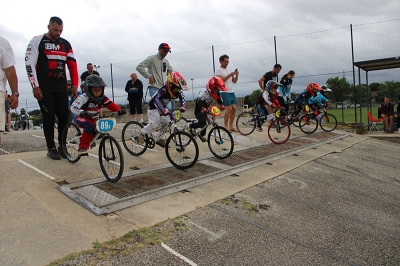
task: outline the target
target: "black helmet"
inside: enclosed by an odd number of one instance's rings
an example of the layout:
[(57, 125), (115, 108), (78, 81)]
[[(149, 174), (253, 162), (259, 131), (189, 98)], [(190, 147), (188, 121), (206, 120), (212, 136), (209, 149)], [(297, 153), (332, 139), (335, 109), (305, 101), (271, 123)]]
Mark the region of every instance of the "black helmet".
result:
[[(84, 86), (85, 92), (90, 99), (97, 103), (99, 103), (102, 101), (104, 93), (104, 89), (106, 85), (107, 86), (101, 77), (95, 74), (92, 74), (85, 79)], [(102, 88), (102, 92), (100, 97), (95, 97), (92, 92), (91, 89), (93, 87), (100, 87)]]
[(23, 107), (20, 111), (21, 114), (25, 114), (26, 112), (24, 108)]

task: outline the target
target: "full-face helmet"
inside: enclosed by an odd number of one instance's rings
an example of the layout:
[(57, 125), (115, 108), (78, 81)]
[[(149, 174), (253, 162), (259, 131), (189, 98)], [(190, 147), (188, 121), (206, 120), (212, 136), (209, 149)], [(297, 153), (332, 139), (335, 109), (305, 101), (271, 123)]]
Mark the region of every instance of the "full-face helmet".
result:
[(21, 115), (25, 115), (26, 114), (26, 110), (23, 108), (21, 108), (20, 113)]
[(308, 84), (306, 90), (313, 95), (316, 94), (317, 91), (322, 91), (322, 88), (319, 86), (320, 85), (314, 82), (312, 82)]
[[(97, 103), (99, 103), (102, 101), (104, 93), (105, 86), (107, 86), (101, 77), (95, 74), (92, 74), (85, 79), (84, 86), (85, 92), (88, 97), (93, 101)], [(95, 97), (91, 89), (93, 87), (100, 87), (102, 88), (102, 92), (100, 96), (99, 97)]]
[(166, 84), (166, 89), (167, 91), (170, 95), (172, 99), (173, 99), (177, 98), (181, 90), (188, 91), (187, 83), (186, 82), (184, 78), (179, 72), (175, 71), (170, 73), (169, 72)]
[(266, 84), (265, 89), (269, 92), (274, 94), (275, 92), (276, 94), (276, 90), (274, 90), (278, 88), (280, 84), (273, 80), (269, 80)]
[(206, 87), (211, 96), (215, 99), (213, 100), (217, 100), (217, 94), (221, 91), (227, 91), (227, 89), (222, 79), (218, 77), (214, 76), (209, 79), (207, 84)]
[(333, 91), (331, 89), (326, 87), (327, 86), (322, 85), (324, 86), (321, 86), (321, 88), (324, 92), (328, 92)]

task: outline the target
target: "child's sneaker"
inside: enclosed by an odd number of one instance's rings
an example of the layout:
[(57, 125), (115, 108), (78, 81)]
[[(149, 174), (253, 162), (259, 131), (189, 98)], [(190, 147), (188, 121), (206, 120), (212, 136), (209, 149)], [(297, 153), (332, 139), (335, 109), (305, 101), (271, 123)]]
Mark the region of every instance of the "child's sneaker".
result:
[(159, 139), (156, 143), (162, 147), (164, 148), (166, 144), (166, 140), (164, 139)]
[(144, 144), (145, 140), (144, 142), (144, 135), (141, 133), (139, 133), (137, 137), (138, 137), (138, 143), (140, 144)]
[(205, 136), (203, 136), (199, 134), (198, 135), (199, 139), (203, 142), (207, 142), (207, 138), (206, 140)]
[(257, 127), (256, 126), (256, 130), (259, 132), (263, 132), (263, 128), (262, 130), (261, 126)]

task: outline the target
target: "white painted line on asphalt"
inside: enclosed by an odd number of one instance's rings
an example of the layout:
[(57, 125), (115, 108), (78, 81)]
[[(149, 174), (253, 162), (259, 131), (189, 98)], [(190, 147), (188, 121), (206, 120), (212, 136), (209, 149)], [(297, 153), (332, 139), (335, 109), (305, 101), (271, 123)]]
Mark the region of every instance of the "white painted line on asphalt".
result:
[(192, 261), (179, 253), (174, 250), (162, 242), (161, 244), (163, 248), (164, 248), (171, 253), (184, 261), (190, 265), (195, 266), (197, 266), (197, 264)]
[(197, 227), (207, 233), (211, 235), (212, 237), (208, 240), (213, 241), (221, 237), (225, 234), (225, 231), (224, 231), (221, 233), (215, 233), (210, 230), (208, 230), (208, 229), (197, 224), (189, 220), (188, 222), (193, 225)]
[(51, 180), (55, 180), (55, 178), (42, 171), (35, 167), (27, 163), (20, 159), (18, 159), (18, 161), (34, 170), (39, 173), (42, 174), (47, 177)]
[(8, 154), (10, 153), (4, 150), (5, 149), (0, 148), (1, 151), (7, 154)]

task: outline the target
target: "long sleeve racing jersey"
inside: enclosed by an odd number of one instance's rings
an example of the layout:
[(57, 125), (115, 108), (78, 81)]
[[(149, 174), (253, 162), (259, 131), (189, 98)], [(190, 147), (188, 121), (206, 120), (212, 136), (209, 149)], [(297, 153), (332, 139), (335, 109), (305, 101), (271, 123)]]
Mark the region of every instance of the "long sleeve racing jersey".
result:
[[(54, 40), (45, 34), (43, 34), (33, 38), (28, 45), (25, 56), (25, 64), (28, 78), (32, 88), (40, 87), (43, 91), (43, 87), (47, 90), (59, 90), (64, 89), (64, 84), (66, 84), (66, 70), (65, 65), (67, 65), (69, 70), (72, 86), (77, 87), (79, 82), (78, 70), (76, 61), (71, 44), (66, 40), (60, 37)], [(44, 86), (50, 84), (54, 85), (50, 87)], [(39, 82), (44, 83), (40, 86)]]

